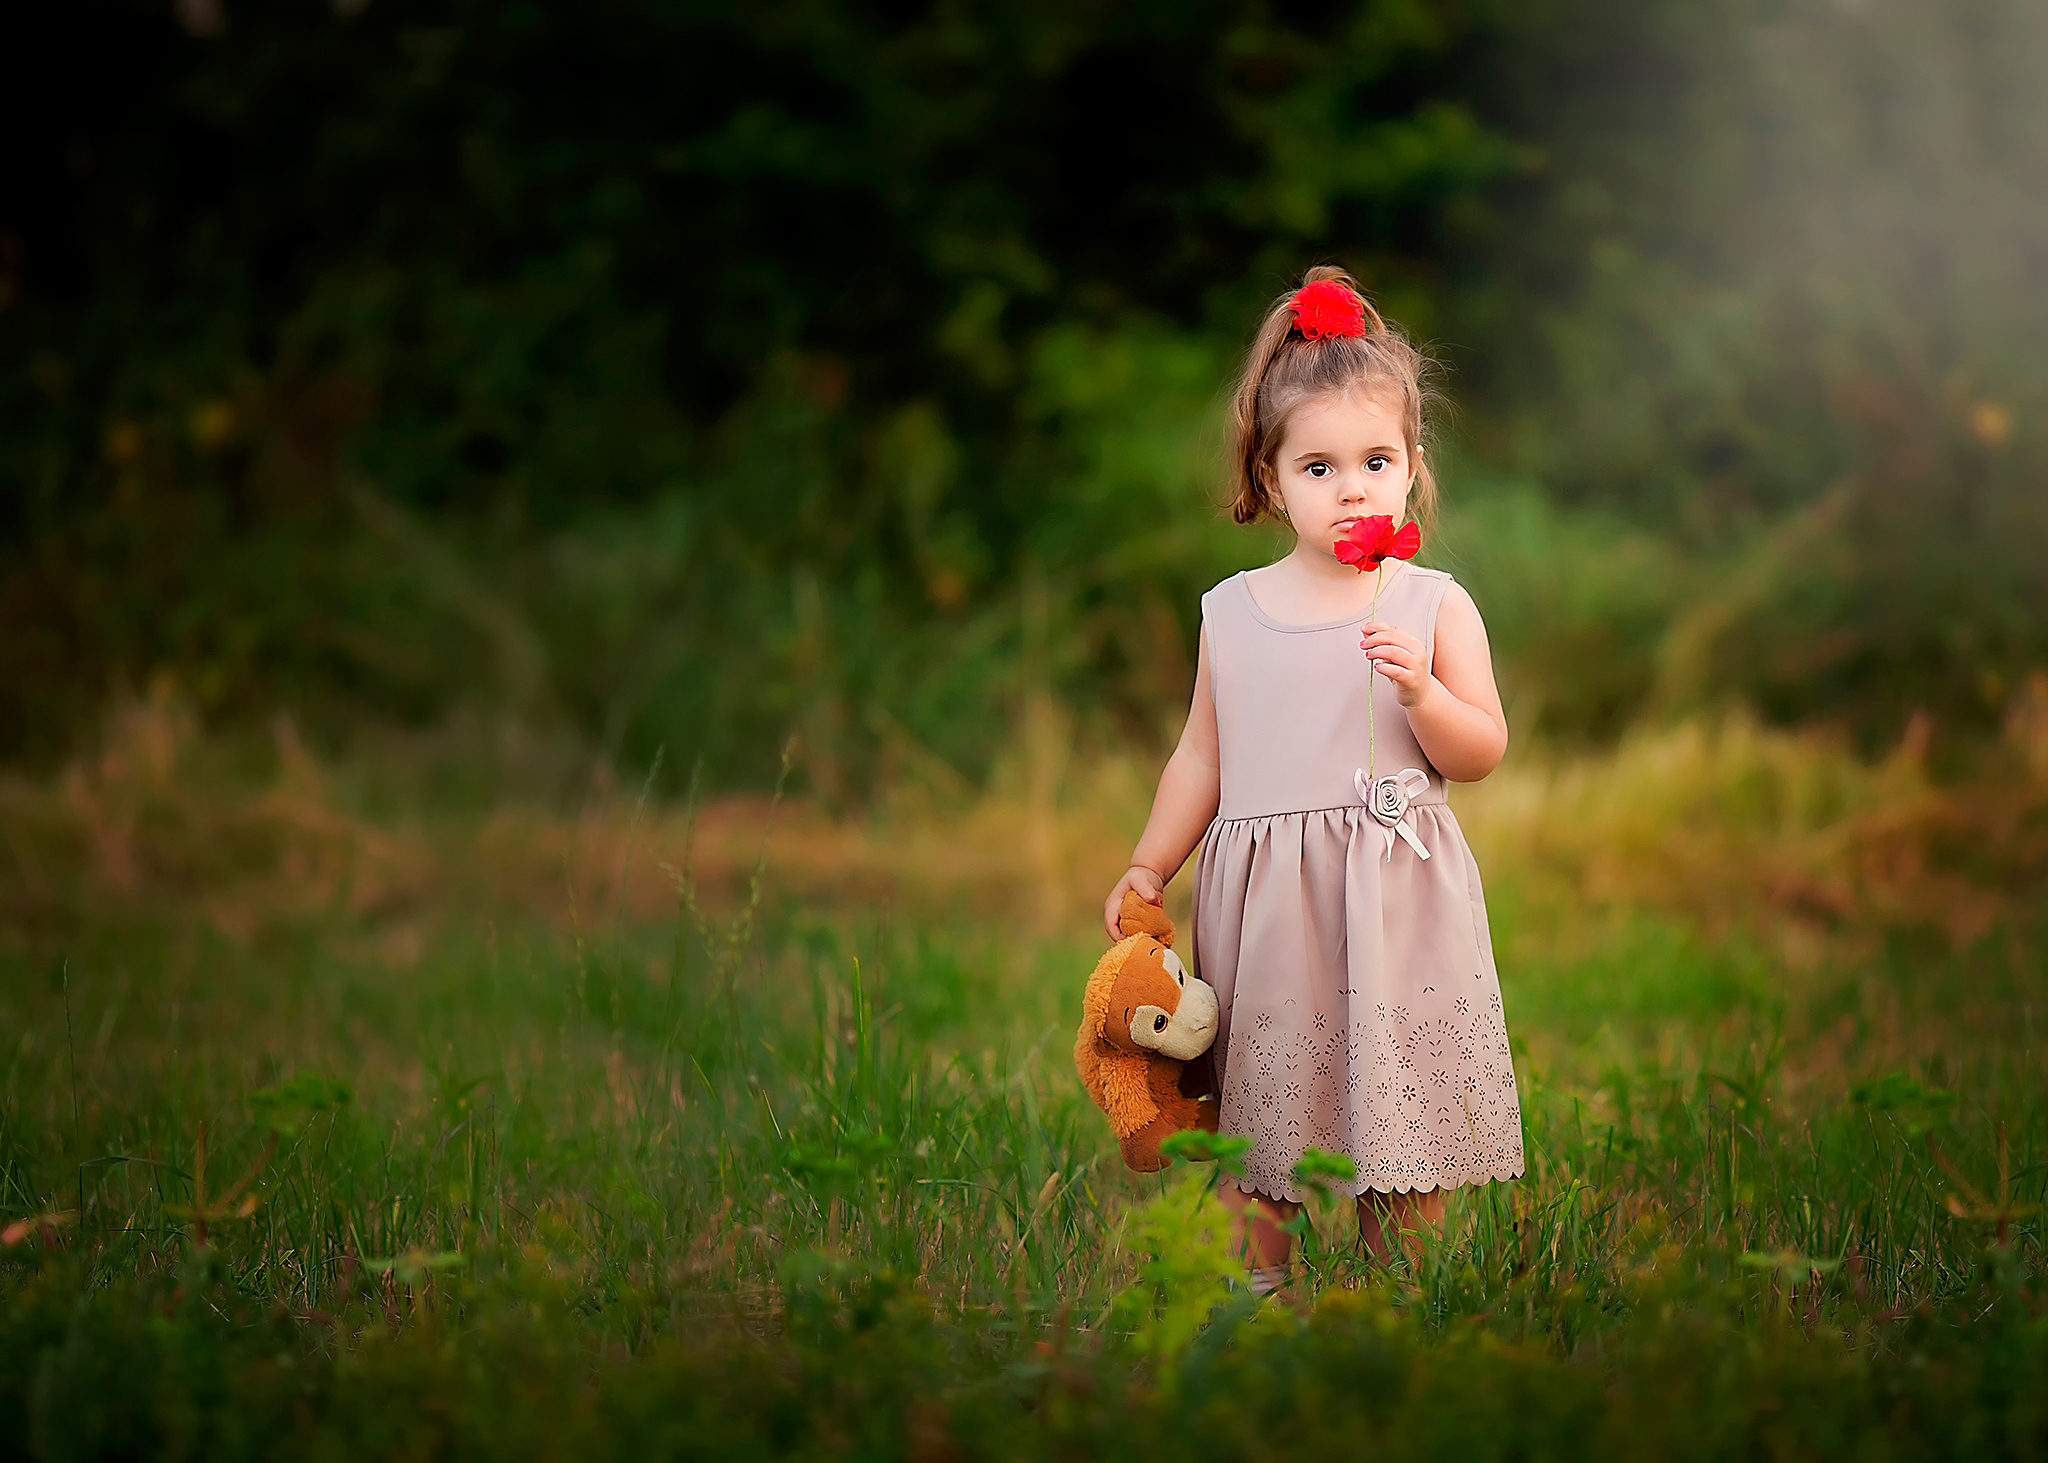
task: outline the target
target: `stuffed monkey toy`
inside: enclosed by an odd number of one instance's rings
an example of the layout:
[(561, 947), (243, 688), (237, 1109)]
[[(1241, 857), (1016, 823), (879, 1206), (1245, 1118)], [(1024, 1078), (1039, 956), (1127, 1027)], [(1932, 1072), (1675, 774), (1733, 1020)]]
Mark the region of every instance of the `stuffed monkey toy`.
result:
[(1163, 910), (1127, 890), (1118, 916), (1124, 937), (1103, 954), (1084, 992), (1084, 1015), (1075, 1044), (1075, 1065), (1088, 1094), (1110, 1118), (1126, 1164), (1137, 1172), (1156, 1172), (1168, 1165), (1158, 1146), (1166, 1136), (1188, 1129), (1217, 1130), (1217, 1103), (1201, 1094), (1208, 1064), (1188, 1065), (1210, 1051), (1218, 1028), (1218, 1002), (1214, 989), (1190, 974), (1172, 947), (1175, 927)]

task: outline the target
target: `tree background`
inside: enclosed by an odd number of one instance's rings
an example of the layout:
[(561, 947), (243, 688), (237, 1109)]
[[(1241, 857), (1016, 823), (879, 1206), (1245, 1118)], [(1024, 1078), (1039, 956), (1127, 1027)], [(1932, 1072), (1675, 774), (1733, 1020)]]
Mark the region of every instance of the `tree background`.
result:
[(765, 784), (792, 729), (812, 794), (855, 806), (908, 757), (983, 778), (1031, 705), (1059, 706), (1084, 744), (1156, 746), (1185, 705), (1199, 591), (1275, 546), (1217, 513), (1217, 403), (1262, 306), (1316, 260), (1347, 264), (1444, 366), (1449, 523), (1431, 554), (1471, 583), (1493, 630), (1519, 732), (1564, 742), (1609, 740), (1637, 720), (1729, 701), (1885, 746), (1917, 714), (1946, 756), (1967, 757), (2048, 660), (2048, 441), (2042, 429), (2048, 338), (2048, 12), (2026, 0), (1646, 0), (889, 4), (760, 3), (140, 0), (24, 14), (0, 92), (8, 151), (0, 230), (0, 758), (48, 764), (88, 735), (109, 698), (168, 676), (221, 727), (285, 709), (326, 745), (452, 726), (482, 789), (553, 766), (644, 766), (660, 746), (722, 787)]

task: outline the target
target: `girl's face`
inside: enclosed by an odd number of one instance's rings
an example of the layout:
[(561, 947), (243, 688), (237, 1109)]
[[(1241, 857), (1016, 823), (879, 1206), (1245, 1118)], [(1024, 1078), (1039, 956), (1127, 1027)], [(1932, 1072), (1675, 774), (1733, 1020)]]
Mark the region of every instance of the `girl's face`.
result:
[(1385, 514), (1399, 524), (1406, 517), (1407, 499), (1417, 465), (1410, 457), (1398, 410), (1372, 393), (1356, 391), (1306, 402), (1291, 415), (1273, 465), (1270, 489), (1278, 496), (1302, 544), (1334, 559), (1334, 546), (1356, 519)]

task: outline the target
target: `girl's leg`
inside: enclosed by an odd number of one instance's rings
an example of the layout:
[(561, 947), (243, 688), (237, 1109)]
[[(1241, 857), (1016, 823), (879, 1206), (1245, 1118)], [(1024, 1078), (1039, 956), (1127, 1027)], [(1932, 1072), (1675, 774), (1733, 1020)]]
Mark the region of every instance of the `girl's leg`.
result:
[(1383, 1194), (1369, 1188), (1359, 1196), (1357, 1205), (1360, 1234), (1373, 1258), (1383, 1264), (1390, 1260), (1395, 1244), (1400, 1245), (1412, 1264), (1419, 1261), (1425, 1240), (1441, 1225), (1444, 1213), (1444, 1191), (1440, 1189)]
[(1230, 1238), (1233, 1252), (1240, 1256), (1248, 1269), (1284, 1266), (1288, 1261), (1293, 1237), (1279, 1226), (1293, 1220), (1299, 1211), (1299, 1205), (1261, 1195), (1246, 1194), (1233, 1183), (1225, 1181), (1218, 1190), (1220, 1199), (1233, 1216)]

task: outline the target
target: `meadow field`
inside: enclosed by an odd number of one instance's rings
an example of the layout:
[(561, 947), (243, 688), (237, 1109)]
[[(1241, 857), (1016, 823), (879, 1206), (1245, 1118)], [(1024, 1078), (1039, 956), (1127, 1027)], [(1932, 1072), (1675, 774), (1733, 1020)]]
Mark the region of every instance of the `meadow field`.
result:
[(1130, 1176), (1069, 1065), (1078, 991), (1101, 943), (1092, 916), (1148, 795), (1143, 760), (1068, 758), (1057, 728), (1021, 742), (983, 791), (912, 775), (858, 821), (794, 798), (704, 799), (666, 762), (568, 805), (466, 802), (432, 746), (354, 766), (322, 763), (281, 719), (267, 744), (208, 738), (168, 688), (111, 714), (98, 747), (54, 776), (0, 786), (6, 940), (0, 994), (0, 1452), (22, 1457), (849, 1457), (1302, 1456), (1336, 1447), (1401, 1448), (1425, 1457), (2038, 1456), (2048, 1448), (2048, 1327), (2041, 1222), (2048, 1138), (2035, 1033), (2043, 987), (2033, 888), (2048, 841), (2048, 718), (2008, 727), (1997, 781), (1937, 787), (1911, 738), (1879, 759), (1735, 718), (1641, 729), (1604, 754), (1523, 756), (1455, 800), (1488, 876), (1531, 1159), (1523, 1181), (1460, 1193), (1417, 1263), (1370, 1264), (1341, 1205), (1321, 1206), (1296, 1296), (1255, 1303), (1225, 1249), (1208, 1163)]
[[(1053, 0), (943, 3), (123, 0), (22, 8), (0, 118), (11, 151), (0, 198), (0, 1458), (1354, 1458), (2048, 1458), (2048, 1123), (2037, 1043), (2048, 941), (2048, 9), (2036, 0)], [(1133, 1177), (1070, 1067), (1078, 992), (1195, 677), (1202, 591), (1291, 547), (1220, 508), (1230, 387), (1262, 315), (1316, 263), (1339, 263), (1433, 363), (1423, 447), (1445, 494), (1421, 551), (1481, 606), (1515, 740), (1506, 764), (1453, 801), (1484, 871), (1525, 1124), (1527, 1175), (1452, 1198), (1443, 1231), (1389, 1267), (1368, 1263), (1343, 1204), (1316, 1204), (1290, 1291), (1252, 1301), (1212, 1198), (1228, 1155)]]

